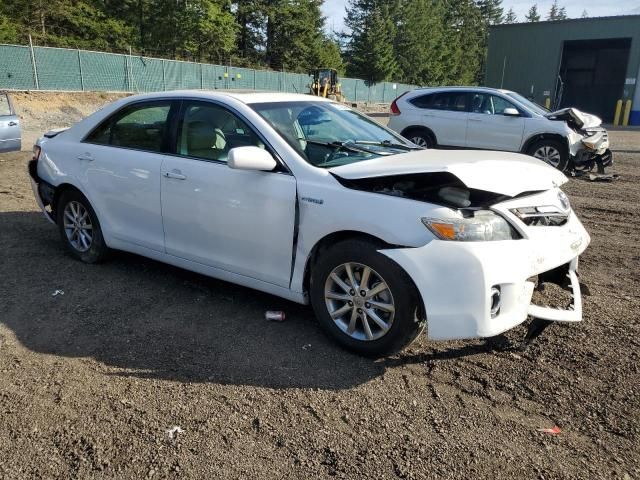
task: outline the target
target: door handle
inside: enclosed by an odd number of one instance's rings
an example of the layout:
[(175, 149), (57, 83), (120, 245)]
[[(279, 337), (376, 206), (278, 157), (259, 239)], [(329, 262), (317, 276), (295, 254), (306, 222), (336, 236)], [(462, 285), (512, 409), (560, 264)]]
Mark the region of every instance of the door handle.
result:
[(18, 122), (14, 121), (10, 121), (8, 124), (8, 126), (17, 126), (18, 124)]
[(469, 121), (478, 122), (482, 122), (482, 119), (470, 118), (469, 117)]
[(167, 172), (163, 175), (167, 178), (170, 178), (180, 180), (185, 180), (186, 176), (182, 174), (179, 170), (172, 170), (174, 171)]
[(90, 153), (87, 152), (83, 154), (77, 156), (77, 159), (83, 161), (93, 161), (93, 158)]

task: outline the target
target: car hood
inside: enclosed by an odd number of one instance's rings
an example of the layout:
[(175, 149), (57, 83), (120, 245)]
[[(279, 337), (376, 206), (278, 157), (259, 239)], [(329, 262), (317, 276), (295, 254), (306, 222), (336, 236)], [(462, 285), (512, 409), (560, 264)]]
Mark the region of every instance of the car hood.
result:
[(469, 188), (515, 197), (523, 192), (542, 191), (557, 187), (569, 181), (562, 173), (540, 160), (521, 154), (491, 151), (417, 150), (406, 153), (382, 157), (331, 168), (329, 170), (332, 174), (347, 180), (382, 177), (396, 175), (424, 173), (447, 172), (455, 176)]
[(597, 116), (583, 112), (575, 108), (565, 108), (544, 115), (551, 120), (563, 120), (574, 123), (579, 128), (591, 128), (600, 126), (602, 124), (602, 120)]

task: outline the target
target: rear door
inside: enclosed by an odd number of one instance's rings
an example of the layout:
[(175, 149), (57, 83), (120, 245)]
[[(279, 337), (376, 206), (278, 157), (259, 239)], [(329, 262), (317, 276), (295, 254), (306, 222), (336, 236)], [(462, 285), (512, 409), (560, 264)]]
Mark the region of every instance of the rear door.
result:
[(13, 107), (10, 97), (5, 92), (0, 92), (0, 152), (4, 152), (19, 151), (21, 148), (21, 132), (20, 121)]
[(457, 146), (462, 147), (466, 146), (466, 133), (468, 116), (467, 107), (467, 92), (457, 91), (446, 91), (427, 95), (428, 98), (418, 98), (412, 103), (422, 109), (422, 124), (428, 127), (434, 132), (438, 144), (445, 146)]
[[(106, 234), (119, 240), (161, 252), (164, 252), (164, 235), (162, 221), (160, 195), (160, 174), (169, 136), (168, 132), (169, 118), (177, 109), (179, 102), (167, 100), (152, 100), (133, 103), (115, 113), (90, 133), (82, 143), (76, 144), (72, 161), (77, 163), (77, 169), (85, 190), (98, 214)], [(55, 147), (56, 142), (52, 142), (51, 147)]]
[(521, 116), (507, 116), (502, 113), (507, 108), (513, 108), (519, 110), (515, 105), (502, 97), (484, 92), (472, 92), (470, 96), (470, 109), (467, 128), (466, 146), (472, 148), (520, 152), (523, 137), (525, 117)]

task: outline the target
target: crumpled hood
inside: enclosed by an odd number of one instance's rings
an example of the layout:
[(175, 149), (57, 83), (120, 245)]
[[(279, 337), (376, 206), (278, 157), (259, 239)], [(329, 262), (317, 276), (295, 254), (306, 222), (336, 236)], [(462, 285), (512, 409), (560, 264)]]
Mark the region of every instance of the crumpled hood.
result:
[(452, 150), (416, 150), (404, 154), (392, 155), (331, 168), (328, 170), (334, 175), (349, 180), (407, 174), (438, 172), (448, 172), (454, 175), (469, 188), (496, 193), (513, 197), (524, 192), (546, 190), (560, 186), (568, 181), (562, 173), (542, 161), (529, 156), (513, 153), (490, 151)]
[(600, 126), (602, 124), (602, 120), (597, 116), (583, 112), (575, 108), (565, 108), (544, 115), (551, 120), (562, 120), (575, 122), (576, 126), (581, 129), (584, 128), (591, 128)]

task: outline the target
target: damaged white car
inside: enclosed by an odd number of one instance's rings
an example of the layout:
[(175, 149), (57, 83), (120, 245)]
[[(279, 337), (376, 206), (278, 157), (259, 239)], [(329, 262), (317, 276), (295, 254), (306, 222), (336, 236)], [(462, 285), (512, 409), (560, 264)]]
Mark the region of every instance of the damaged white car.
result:
[(389, 127), (418, 145), (428, 148), (453, 147), (509, 151), (525, 153), (540, 159), (561, 171), (589, 171), (596, 167), (600, 173), (613, 162), (607, 131), (601, 125), (601, 119), (573, 108), (550, 112), (519, 94), (508, 90), (479, 87), (439, 87), (419, 89), (403, 94), (391, 103)]
[[(559, 187), (568, 180), (562, 173), (532, 158), (510, 153), (465, 151), (449, 152), (421, 149), (359, 113), (329, 100), (301, 95), (171, 92), (136, 96), (117, 101), (65, 131), (51, 131), (38, 141), (29, 166), (35, 197), (48, 218), (56, 224), (68, 253), (89, 264), (103, 259), (110, 248), (124, 250), (306, 304), (310, 302), (323, 329), (342, 345), (364, 355), (381, 355), (403, 349), (427, 326), (429, 338), (445, 340), (494, 336), (524, 322), (530, 316), (547, 321), (581, 321), (581, 293), (576, 273), (578, 258), (591, 240)], [(535, 305), (531, 301), (535, 282), (556, 282), (571, 291), (571, 303), (565, 310)]]

